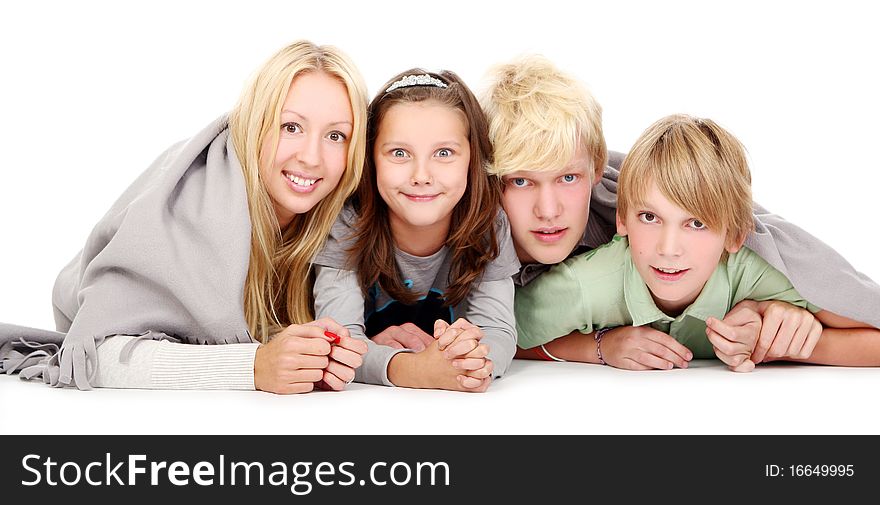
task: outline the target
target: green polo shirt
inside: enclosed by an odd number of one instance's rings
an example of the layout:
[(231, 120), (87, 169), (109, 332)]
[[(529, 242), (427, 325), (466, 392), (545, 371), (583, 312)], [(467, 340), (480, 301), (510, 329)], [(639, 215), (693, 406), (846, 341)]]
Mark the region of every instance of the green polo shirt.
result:
[(617, 235), (609, 243), (557, 265), (528, 284), (516, 289), (515, 310), (517, 322), (518, 345), (523, 348), (535, 347), (577, 330), (586, 334), (602, 328), (626, 325), (639, 326), (648, 325), (671, 336), (690, 349), (696, 358), (714, 358), (715, 354), (705, 332), (707, 317), (722, 319), (733, 306), (745, 299), (757, 301), (781, 300), (814, 312), (822, 310), (803, 299), (785, 276), (748, 248), (743, 248), (720, 263), (706, 283), (697, 299), (677, 317), (669, 317), (657, 307), (647, 286), (633, 264), (627, 238)]

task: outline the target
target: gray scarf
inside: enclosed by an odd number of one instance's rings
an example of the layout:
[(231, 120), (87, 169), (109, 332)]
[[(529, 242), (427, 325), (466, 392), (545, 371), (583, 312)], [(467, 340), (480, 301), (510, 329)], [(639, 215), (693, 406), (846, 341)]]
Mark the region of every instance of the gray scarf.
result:
[(25, 379), (39, 377), (51, 385), (75, 384), (79, 389), (89, 389), (96, 366), (96, 349), (108, 336), (129, 335), (144, 339), (165, 339), (196, 344), (253, 343), (243, 313), (243, 291), (249, 263), (251, 231), (244, 177), (231, 140), (225, 116), (214, 121), (190, 140), (177, 144), (161, 155), (122, 195), (91, 232), (83, 249), (59, 274), (52, 294), (58, 333), (0, 323), (0, 373), (20, 372)]

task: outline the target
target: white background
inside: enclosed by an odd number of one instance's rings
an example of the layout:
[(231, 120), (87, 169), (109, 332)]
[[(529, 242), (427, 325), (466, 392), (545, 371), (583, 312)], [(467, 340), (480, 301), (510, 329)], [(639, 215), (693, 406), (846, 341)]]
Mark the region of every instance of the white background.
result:
[[(625, 152), (643, 129), (661, 116), (680, 111), (714, 119), (740, 138), (750, 153), (755, 200), (830, 243), (862, 271), (879, 280), (875, 209), (880, 178), (876, 153), (880, 108), (878, 66), (878, 18), (869, 2), (708, 2), (436, 1), (369, 1), (358, 2), (330, 1), (170, 2), (20, 2), (0, 8), (0, 147), (0, 321), (52, 329), (50, 295), (55, 275), (82, 245), (89, 231), (119, 194), (167, 145), (187, 137), (232, 106), (249, 75), (278, 48), (300, 37), (338, 46), (348, 53), (364, 73), (371, 95), (392, 75), (411, 66), (455, 70), (478, 92), (488, 67), (526, 52), (540, 52), (585, 82), (603, 106), (608, 148)], [(877, 432), (860, 398), (873, 397), (880, 374), (876, 369), (834, 381), (810, 380), (815, 395), (834, 396), (865, 420), (861, 431)], [(826, 409), (797, 413), (817, 417), (814, 431), (846, 431)], [(492, 407), (491, 392), (478, 405), (471, 397), (448, 405)], [(698, 377), (676, 382), (685, 396)], [(643, 432), (638, 423), (623, 424), (620, 432)], [(608, 393), (604, 412), (614, 412), (615, 395)], [(668, 424), (668, 431), (690, 432), (680, 424)], [(721, 431), (737, 432), (736, 424), (719, 425)], [(515, 408), (513, 395), (500, 408)], [(765, 387), (749, 379), (757, 392)], [(781, 424), (767, 432), (784, 432)], [(6, 388), (20, 384), (2, 380)]]

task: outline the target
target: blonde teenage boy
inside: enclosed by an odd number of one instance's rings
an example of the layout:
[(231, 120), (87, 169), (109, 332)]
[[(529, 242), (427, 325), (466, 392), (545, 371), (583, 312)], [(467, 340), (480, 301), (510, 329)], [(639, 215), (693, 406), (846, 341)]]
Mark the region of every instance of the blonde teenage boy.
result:
[(693, 358), (713, 358), (719, 350), (727, 355), (750, 357), (756, 341), (707, 331), (707, 321), (722, 319), (739, 301), (752, 300), (758, 303), (779, 300), (810, 310), (824, 326), (795, 333), (794, 340), (810, 341), (811, 356), (786, 359), (831, 365), (880, 366), (880, 329), (827, 312), (803, 299), (785, 276), (748, 248), (742, 248), (747, 236), (754, 230), (749, 172), (743, 148), (735, 138), (710, 120), (678, 115), (661, 119), (643, 133), (621, 166), (618, 190), (617, 235), (607, 244), (557, 265), (519, 290), (516, 299), (517, 328), (520, 348), (541, 346), (572, 331), (595, 333), (595, 362), (628, 368), (672, 368), (674, 360), (668, 347), (622, 340), (602, 342), (604, 330), (623, 325), (648, 326), (677, 340)]
[[(528, 55), (494, 68), (481, 101), (490, 124), (490, 134), (495, 150), (495, 162), (488, 170), (505, 182), (502, 203), (510, 219), (513, 238), (522, 268), (513, 280), (520, 288), (566, 258), (592, 249), (610, 241), (615, 232), (617, 177), (623, 154), (606, 151), (601, 122), (601, 107), (578, 80), (560, 70), (543, 56)], [(880, 286), (854, 269), (840, 254), (802, 229), (754, 204), (755, 231), (749, 234), (746, 243), (756, 253), (785, 274), (808, 298), (833, 312), (880, 326)], [(712, 331), (740, 340), (758, 339), (750, 359), (755, 362), (784, 358), (802, 358), (810, 355), (812, 339), (800, 338), (804, 333), (822, 331), (811, 312), (783, 302), (758, 305), (751, 301), (742, 301), (721, 320), (711, 322)], [(605, 341), (624, 340), (637, 345), (666, 347), (673, 366), (687, 366), (688, 350), (671, 337), (648, 326), (623, 326), (605, 333)], [(595, 353), (587, 352), (593, 336), (574, 332), (556, 339), (544, 348), (517, 351), (518, 358), (595, 361)], [(717, 356), (732, 366), (750, 366), (743, 355), (726, 355), (719, 349)], [(644, 368), (645, 363), (634, 363), (632, 368)]]

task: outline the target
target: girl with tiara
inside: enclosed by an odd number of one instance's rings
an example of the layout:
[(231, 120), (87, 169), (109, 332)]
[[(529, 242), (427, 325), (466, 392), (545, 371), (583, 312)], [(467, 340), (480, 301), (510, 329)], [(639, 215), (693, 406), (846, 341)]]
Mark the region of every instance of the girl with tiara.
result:
[(315, 317), (331, 317), (348, 328), (351, 335), (369, 339), (363, 366), (356, 371), (355, 381), (377, 384), (481, 392), (508, 368), (516, 348), (513, 275), (519, 268), (506, 217), (500, 209), (500, 183), (485, 172), (492, 155), (485, 117), (474, 95), (457, 75), (446, 70), (435, 74), (414, 68), (391, 79), (371, 102), (368, 113), (367, 152), (363, 177), (356, 193), (331, 229), (331, 236), (315, 262)]

